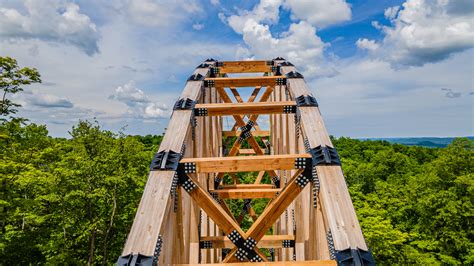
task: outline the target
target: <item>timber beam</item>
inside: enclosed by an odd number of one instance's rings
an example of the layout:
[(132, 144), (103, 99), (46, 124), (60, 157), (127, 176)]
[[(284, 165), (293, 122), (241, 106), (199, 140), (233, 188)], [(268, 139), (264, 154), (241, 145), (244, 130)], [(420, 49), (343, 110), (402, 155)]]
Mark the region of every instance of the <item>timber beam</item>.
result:
[(241, 77), (229, 78), (225, 77), (215, 78), (207, 78), (203, 81), (206, 87), (221, 87), (225, 88), (234, 87), (255, 87), (259, 86), (264, 87), (273, 87), (279, 85), (286, 85), (286, 76), (262, 76), (260, 77)]
[(249, 73), (268, 72), (272, 72), (272, 70), (271, 65), (267, 64), (270, 62), (263, 60), (260, 60), (256, 61), (227, 61), (219, 62), (219, 73), (223, 74), (232, 73)]
[[(290, 248), (294, 247), (295, 239), (295, 235), (265, 235), (257, 244), (257, 248)], [(200, 238), (200, 248), (233, 248), (234, 244), (225, 236), (205, 236)]]
[(277, 193), (281, 192), (281, 189), (271, 188), (237, 188), (233, 189), (224, 189), (210, 190), (210, 194), (216, 193), (219, 198), (224, 199), (245, 199), (268, 198), (274, 198)]
[(261, 102), (253, 103), (255, 102), (245, 103), (230, 103), (208, 104), (199, 104), (195, 105), (195, 116), (214, 116), (237, 115), (264, 114), (271, 114), (296, 113), (296, 102), (292, 101), (285, 101), (283, 102)]
[(226, 172), (250, 172), (274, 170), (290, 170), (298, 168), (299, 162), (306, 162), (306, 158), (312, 158), (310, 154), (305, 153), (303, 154), (273, 155), (242, 156), (219, 157), (201, 158), (186, 158), (181, 160), (180, 163), (190, 173), (203, 173)]

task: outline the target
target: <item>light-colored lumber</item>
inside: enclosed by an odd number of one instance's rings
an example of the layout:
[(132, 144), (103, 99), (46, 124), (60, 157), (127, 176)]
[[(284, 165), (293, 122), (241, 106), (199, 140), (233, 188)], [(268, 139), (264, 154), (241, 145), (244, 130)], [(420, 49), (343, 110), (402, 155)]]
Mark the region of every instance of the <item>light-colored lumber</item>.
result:
[(274, 188), (274, 185), (268, 184), (260, 184), (256, 183), (258, 184), (242, 184), (224, 185), (220, 186), (221, 189), (265, 189)]
[[(248, 263), (222, 263), (210, 264), (208, 265), (221, 266), (248, 266), (252, 265), (259, 266), (294, 266), (305, 265), (326, 266), (335, 266), (337, 265), (336, 261), (332, 260), (316, 260), (312, 261), (292, 261), (274, 262), (252, 263), (246, 262)], [(182, 264), (182, 266), (187, 265), (197, 266), (198, 265), (207, 265), (205, 264)]]
[[(228, 137), (236, 137), (240, 136), (241, 132), (242, 131), (223, 131), (222, 130), (223, 136)], [(252, 131), (252, 136), (255, 136), (266, 137), (270, 136), (270, 131), (261, 131), (255, 130), (257, 131)]]
[(234, 189), (219, 189), (209, 191), (212, 193), (216, 193), (220, 198), (225, 199), (245, 199), (268, 198), (272, 198), (281, 191), (281, 189), (269, 188), (236, 188)]
[(185, 158), (181, 160), (180, 164), (194, 163), (196, 166), (196, 172), (201, 173), (226, 172), (248, 172), (268, 170), (288, 170), (295, 169), (295, 160), (298, 158), (312, 158), (309, 154), (304, 153), (304, 154), (271, 155), (245, 156), (221, 157), (199, 158)]
[[(331, 232), (334, 240), (334, 246), (336, 250), (343, 250), (349, 248), (359, 248), (364, 250), (368, 250), (352, 203), (342, 171), (340, 166), (328, 166), (322, 165), (316, 167), (321, 185), (320, 193), (323, 215), (327, 218), (328, 224), (328, 228)], [(318, 107), (301, 107), (300, 110), (303, 133), (306, 137), (311, 147), (322, 145), (333, 147), (323, 121)], [(287, 84), (288, 88), (294, 98), (303, 95), (311, 95), (310, 91), (303, 79), (288, 79)], [(289, 73), (291, 71), (296, 71), (295, 67), (282, 67), (281, 70), (283, 74)]]
[(196, 104), (195, 108), (207, 110), (207, 115), (212, 116), (237, 115), (262, 114), (267, 114), (278, 113), (280, 114), (284, 112), (285, 107), (295, 106), (297, 104), (293, 101), (285, 101), (281, 102), (268, 102), (246, 103), (231, 103), (209, 104)]
[(244, 73), (267, 72), (271, 72), (271, 66), (267, 65), (267, 61), (260, 60), (262, 61), (226, 61), (222, 62), (221, 61), (222, 65), (219, 69), (219, 72), (223, 74), (228, 73)]
[[(257, 247), (262, 248), (283, 248), (283, 240), (294, 240), (294, 235), (266, 235), (257, 243)], [(207, 236), (201, 237), (201, 241), (208, 241), (212, 242), (212, 248), (233, 248), (234, 244), (225, 236), (215, 236), (213, 237)]]
[(213, 81), (215, 87), (226, 87), (224, 88), (233, 87), (253, 87), (260, 86), (265, 87), (272, 86), (272, 87), (277, 85), (277, 81), (283, 79), (287, 78), (284, 76), (263, 76), (259, 77), (250, 77), (220, 78), (206, 78), (207, 81)]

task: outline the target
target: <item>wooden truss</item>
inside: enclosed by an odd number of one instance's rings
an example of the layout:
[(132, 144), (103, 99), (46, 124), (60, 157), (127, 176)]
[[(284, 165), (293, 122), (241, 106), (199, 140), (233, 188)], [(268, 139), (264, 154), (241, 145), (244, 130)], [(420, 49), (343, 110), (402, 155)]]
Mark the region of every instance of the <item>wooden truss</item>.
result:
[[(277, 261), (293, 265), (304, 264), (327, 265), (374, 265), (374, 260), (365, 242), (340, 166), (340, 160), (325, 128), (317, 102), (307, 86), (302, 75), (296, 71), (293, 65), (281, 57), (268, 61), (255, 61), (219, 62), (210, 58), (198, 66), (187, 82), (183, 92), (176, 104), (162, 143), (153, 160), (148, 180), (131, 229), (117, 265), (155, 265), (219, 263), (260, 263), (264, 265)], [(251, 203), (267, 199), (268, 203), (260, 214), (255, 211)], [(252, 183), (241, 183), (240, 172), (255, 174)], [(240, 213), (232, 213), (228, 205), (232, 201), (239, 202), (243, 207)], [(224, 129), (223, 116), (231, 116), (236, 124)], [(267, 116), (268, 126), (259, 126), (258, 116)], [(241, 93), (246, 90), (251, 93), (247, 103), (243, 100)], [(263, 73), (243, 77), (232, 73)], [(242, 229), (243, 220), (251, 224), (246, 231)]]

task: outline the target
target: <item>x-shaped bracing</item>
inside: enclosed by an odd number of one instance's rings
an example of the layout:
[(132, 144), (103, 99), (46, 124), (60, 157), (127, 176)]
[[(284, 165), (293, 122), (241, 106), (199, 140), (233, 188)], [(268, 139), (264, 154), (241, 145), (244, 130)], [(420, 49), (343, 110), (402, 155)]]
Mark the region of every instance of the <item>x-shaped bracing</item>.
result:
[[(240, 261), (248, 260), (253, 262), (258, 261), (266, 261), (265, 256), (256, 248), (257, 244), (285, 210), (304, 188), (312, 179), (313, 170), (312, 159), (307, 153), (300, 157), (296, 156), (280, 156), (280, 163), (276, 163), (277, 169), (282, 170), (296, 169), (292, 177), (279, 194), (270, 201), (265, 209), (248, 231), (247, 233), (242, 230), (237, 222), (226, 212), (222, 208), (209, 193), (202, 186), (192, 174), (199, 172), (209, 172), (206, 168), (206, 164), (213, 164), (213, 162), (209, 163), (210, 158), (201, 158), (202, 166), (191, 159), (182, 160), (178, 168), (177, 174), (179, 179), (179, 183), (197, 203), (219, 227), (227, 236), (235, 246), (223, 262)], [(266, 159), (267, 156), (259, 156), (259, 160), (267, 160), (272, 161), (275, 156), (270, 156)], [(247, 158), (236, 157), (240, 160), (248, 160)], [(269, 170), (267, 164), (262, 164), (267, 168), (262, 170)], [(258, 163), (255, 167), (259, 167)], [(288, 166), (292, 164), (291, 168)]]
[[(235, 141), (228, 155), (229, 156), (233, 156), (237, 155), (245, 137), (247, 139), (249, 144), (258, 156), (263, 154), (260, 146), (251, 132), (252, 127), (254, 127), (258, 130), (258, 126), (256, 122), (258, 118), (259, 114), (249, 115), (247, 124), (244, 120), (245, 116), (237, 115), (233, 115), (234, 119), (236, 120), (234, 126), (232, 127), (232, 131), (236, 130), (240, 125), (243, 135)], [(246, 213), (249, 212), (254, 220), (257, 218), (251, 204), (250, 199), (245, 199), (243, 209), (241, 215), (236, 219), (240, 223), (244, 218)], [(232, 103), (231, 99), (226, 92), (223, 87), (215, 87), (225, 104), (226, 103)], [(269, 98), (274, 90), (274, 87), (267, 87), (260, 99), (260, 102), (266, 102)], [(280, 187), (280, 179), (275, 171), (268, 171), (269, 174), (276, 187)], [(252, 93), (247, 102), (254, 102), (262, 87), (257, 86)], [(236, 88), (231, 88), (231, 91), (239, 104), (244, 102)], [(217, 189), (222, 180), (224, 173), (218, 173), (215, 178), (215, 188)], [(258, 173), (260, 178), (256, 179), (255, 183), (259, 183), (262, 176), (266, 172), (262, 171)], [(235, 175), (231, 175), (235, 183), (238, 183), (238, 179)], [(220, 205), (226, 205), (224, 202)]]

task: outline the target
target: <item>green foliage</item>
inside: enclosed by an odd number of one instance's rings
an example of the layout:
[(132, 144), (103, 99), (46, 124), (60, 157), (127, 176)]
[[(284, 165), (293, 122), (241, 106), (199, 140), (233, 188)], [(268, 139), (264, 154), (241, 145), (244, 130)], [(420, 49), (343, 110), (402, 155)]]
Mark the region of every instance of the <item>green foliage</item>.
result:
[(8, 57), (0, 57), (0, 87), (1, 91), (0, 106), (0, 120), (5, 121), (7, 115), (13, 114), (17, 112), (17, 108), (21, 106), (21, 105), (14, 102), (7, 98), (10, 94), (15, 94), (23, 90), (23, 85), (28, 85), (34, 83), (41, 83), (40, 75), (35, 68), (26, 68), (28, 67), (20, 68), (18, 65), (16, 60), (12, 58)]
[(359, 141), (346, 138), (333, 139), (342, 159), (344, 171), (358, 216), (365, 236), (377, 262), (384, 264), (457, 265), (463, 264), (472, 265), (474, 257), (473, 228), (472, 223), (474, 216), (474, 182), (473, 178), (474, 160), (474, 141), (464, 138), (455, 139), (448, 147), (441, 149), (402, 146), (382, 141)]
[[(69, 139), (49, 137), (46, 127), (33, 124), (24, 124), (20, 118), (0, 123), (0, 172), (1, 180), (0, 221), (2, 228), (0, 239), (0, 255), (4, 264), (112, 264), (120, 253), (134, 217), (147, 176), (149, 163), (161, 140), (162, 136), (129, 136), (102, 130), (97, 123), (82, 121), (72, 128)], [(347, 138), (332, 139), (342, 159), (345, 176), (365, 237), (378, 263), (382, 265), (396, 264), (401, 265), (470, 265), (474, 263), (473, 219), (474, 183), (473, 179), (474, 141), (466, 139), (456, 139), (449, 147), (433, 149), (393, 144), (383, 141), (360, 141)], [(243, 206), (243, 201), (228, 201), (232, 213), (238, 216)], [(253, 183), (257, 174), (238, 173), (240, 183)], [(257, 214), (262, 213), (267, 201), (254, 199), (252, 205)], [(242, 228), (249, 228), (253, 221), (248, 215), (242, 222)], [(233, 183), (227, 174), (223, 180), (227, 183)], [(265, 175), (262, 183), (270, 183), (269, 177)]]
[(4, 262), (10, 264), (46, 263), (51, 264), (97, 264), (115, 261), (121, 251), (135, 213), (145, 182), (152, 153), (148, 147), (133, 137), (101, 130), (97, 123), (81, 121), (70, 133), (72, 138), (67, 140), (50, 138), (45, 126), (38, 126), (34, 124), (23, 125), (17, 118), (0, 125), (0, 173), (2, 177), (2, 195), (0, 205), (2, 232), (0, 239), (0, 253)]

